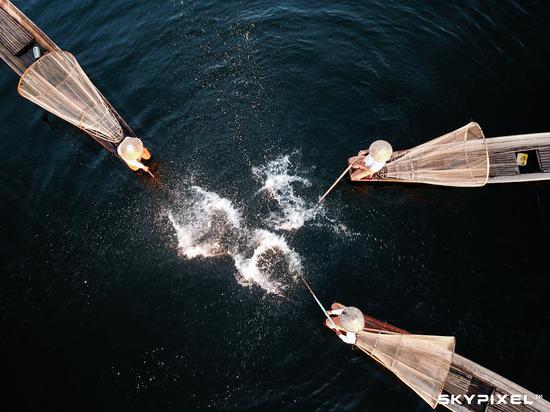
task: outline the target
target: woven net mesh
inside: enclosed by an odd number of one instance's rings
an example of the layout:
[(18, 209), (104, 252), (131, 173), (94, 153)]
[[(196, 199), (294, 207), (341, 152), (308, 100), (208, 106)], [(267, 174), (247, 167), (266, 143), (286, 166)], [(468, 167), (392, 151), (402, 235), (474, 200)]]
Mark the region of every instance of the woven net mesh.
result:
[(437, 407), (438, 397), (442, 392), (450, 369), (455, 347), (455, 337), (400, 334), (387, 334), (362, 331), (357, 334), (356, 346), (394, 373), (398, 377), (421, 397), (433, 408)]
[(21, 95), (52, 113), (98, 138), (113, 143), (119, 143), (123, 137), (123, 132), (120, 124), (106, 103), (104, 99), (82, 69), (73, 55), (64, 51), (55, 51), (46, 54), (30, 66), (20, 79), (18, 91)]
[(379, 173), (382, 178), (395, 180), (448, 186), (471, 187), (482, 186), (486, 184), (489, 176), (489, 160), (486, 142), (482, 130), (478, 124), (473, 122), (459, 129), (394, 156)]

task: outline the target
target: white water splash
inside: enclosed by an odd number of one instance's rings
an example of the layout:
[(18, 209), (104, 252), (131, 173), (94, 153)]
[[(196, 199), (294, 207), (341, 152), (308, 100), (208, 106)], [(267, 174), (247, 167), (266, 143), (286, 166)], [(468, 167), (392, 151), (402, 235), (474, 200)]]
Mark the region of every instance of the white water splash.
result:
[(271, 293), (279, 293), (284, 287), (282, 283), (273, 280), (281, 275), (285, 275), (278, 272), (283, 271), (296, 277), (302, 270), (301, 262), (298, 254), (290, 249), (284, 238), (265, 230), (256, 230), (251, 240), (251, 246), (253, 250), (252, 256), (248, 258), (244, 255), (238, 254), (234, 256), (235, 265), (238, 270), (240, 275), (238, 279), (240, 284), (244, 286), (250, 286), (253, 284), (258, 284), (267, 291)]
[(299, 255), (290, 248), (284, 238), (266, 230), (251, 230), (244, 225), (241, 214), (228, 199), (223, 198), (215, 193), (206, 191), (199, 187), (194, 186), (178, 199), (177, 211), (172, 210), (168, 211), (168, 217), (176, 233), (178, 241), (178, 249), (181, 255), (188, 259), (213, 257), (226, 255), (231, 257), (237, 270), (237, 279), (240, 284), (248, 287), (259, 286), (269, 293), (282, 294), (285, 287), (284, 279), (290, 275), (294, 277), (302, 270)]
[(263, 184), (258, 192), (266, 195), (276, 203), (278, 210), (271, 212), (267, 222), (273, 229), (284, 231), (296, 231), (309, 222), (316, 226), (330, 229), (333, 233), (351, 238), (360, 235), (352, 231), (345, 225), (341, 223), (335, 218), (327, 216), (325, 207), (318, 207), (317, 201), (308, 201), (296, 193), (301, 189), (312, 187), (311, 182), (306, 178), (298, 175), (298, 168), (293, 165), (290, 159), (294, 154), (279, 157), (264, 165), (252, 168), (253, 175)]
[(312, 220), (318, 215), (319, 211), (315, 204), (308, 203), (301, 197), (296, 194), (295, 186), (310, 187), (311, 183), (308, 179), (292, 174), (290, 170), (292, 166), (289, 155), (285, 155), (269, 162), (263, 166), (255, 167), (251, 170), (257, 178), (263, 181), (263, 186), (259, 191), (264, 193), (276, 201), (280, 211), (271, 213), (269, 221), (275, 229), (289, 231), (301, 228), (307, 221)]
[(168, 216), (176, 232), (178, 240), (178, 248), (181, 254), (187, 258), (208, 257), (231, 254), (231, 249), (235, 240), (234, 236), (241, 225), (241, 216), (228, 199), (222, 198), (215, 193), (206, 191), (194, 185), (190, 191), (189, 196), (183, 203), (182, 211), (176, 213), (169, 211)]

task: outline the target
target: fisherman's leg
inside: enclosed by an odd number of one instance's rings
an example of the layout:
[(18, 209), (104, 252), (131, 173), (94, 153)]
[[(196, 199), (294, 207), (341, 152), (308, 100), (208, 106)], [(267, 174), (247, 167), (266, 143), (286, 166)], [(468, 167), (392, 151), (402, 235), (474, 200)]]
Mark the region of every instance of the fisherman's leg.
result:
[(358, 169), (352, 173), (352, 179), (357, 180), (368, 179), (372, 178), (373, 174), (371, 170)]
[(145, 147), (143, 148), (142, 159), (145, 160), (149, 160), (151, 158), (151, 154), (147, 148)]

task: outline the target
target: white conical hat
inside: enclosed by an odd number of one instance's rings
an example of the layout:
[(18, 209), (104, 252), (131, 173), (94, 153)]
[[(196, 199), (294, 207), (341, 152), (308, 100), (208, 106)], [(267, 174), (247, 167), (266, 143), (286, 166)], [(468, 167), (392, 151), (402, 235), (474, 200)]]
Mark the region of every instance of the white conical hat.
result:
[(345, 330), (349, 332), (356, 333), (362, 331), (365, 325), (365, 319), (363, 313), (356, 307), (349, 306), (344, 309), (342, 313), (339, 317), (342, 326)]
[(390, 143), (384, 140), (377, 140), (370, 145), (369, 149), (369, 153), (373, 159), (377, 162), (386, 162), (391, 158), (393, 151), (392, 147)]
[(117, 149), (118, 154), (126, 161), (139, 161), (143, 155), (144, 147), (142, 142), (139, 138), (135, 137), (126, 137), (120, 144)]

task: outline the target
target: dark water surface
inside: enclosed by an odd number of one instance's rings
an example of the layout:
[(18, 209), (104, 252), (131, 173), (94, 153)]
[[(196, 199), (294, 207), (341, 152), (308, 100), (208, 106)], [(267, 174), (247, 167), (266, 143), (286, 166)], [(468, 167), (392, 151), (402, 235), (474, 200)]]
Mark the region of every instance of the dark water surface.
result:
[(0, 71), (0, 150), (3, 155), (0, 182), (2, 273), (0, 305), (3, 389), (1, 404), (17, 405), (4, 410), (278, 410), (429, 411), (423, 401), (357, 351), (352, 351), (321, 326), (322, 315), (306, 291), (283, 268), (273, 269), (267, 279), (282, 286), (281, 297), (252, 282), (245, 285), (232, 256), (188, 259), (183, 254), (168, 214), (191, 220), (205, 212), (189, 201), (189, 185), (228, 200), (246, 228), (267, 230), (299, 254), (303, 271), (326, 304), (336, 299), (415, 332), (456, 336), (458, 352), (539, 394), (550, 396), (547, 375), (550, 364), (548, 236), (550, 225), (550, 183), (459, 189), (413, 186), (340, 186), (328, 200), (322, 215), (307, 221), (299, 231), (278, 230), (267, 216), (282, 212), (273, 199), (258, 191), (264, 183), (252, 171), (289, 156), (289, 174), (306, 180), (293, 182), (294, 195), (310, 206), (345, 166), (345, 158), (377, 138), (386, 138), (399, 148), (409, 147), (475, 120), (481, 124), (487, 136), (550, 131), (550, 6), (544, 2), (477, 1), (451, 2), (395, 1), (227, 1), (31, 0), (15, 2), (63, 48), (72, 51), (93, 80), (147, 143), (161, 164), (160, 173), (169, 195), (132, 174), (90, 139), (58, 120), (42, 121), (43, 110), (17, 96), (15, 75), (4, 65)]

